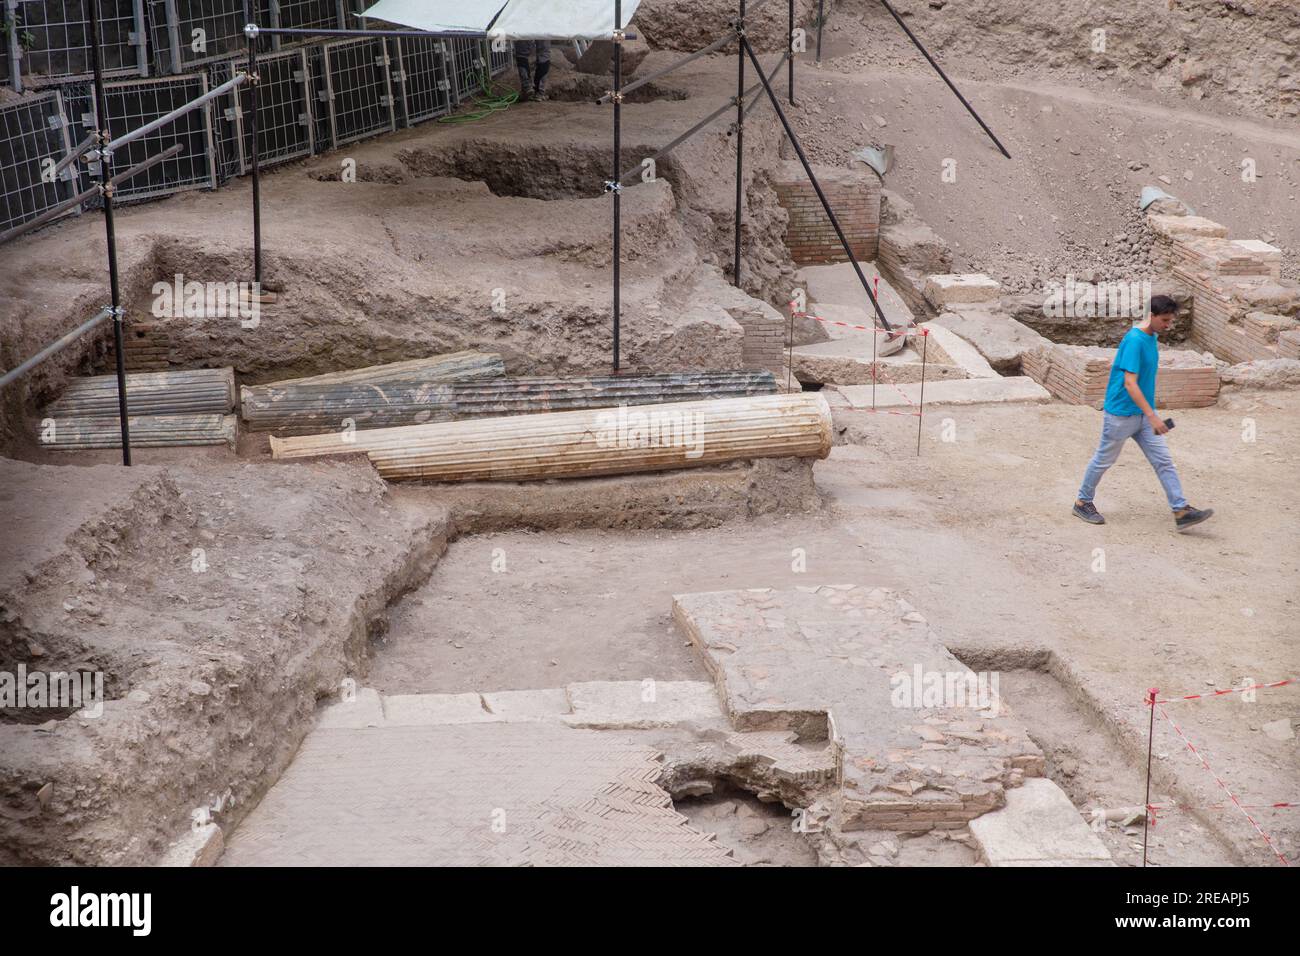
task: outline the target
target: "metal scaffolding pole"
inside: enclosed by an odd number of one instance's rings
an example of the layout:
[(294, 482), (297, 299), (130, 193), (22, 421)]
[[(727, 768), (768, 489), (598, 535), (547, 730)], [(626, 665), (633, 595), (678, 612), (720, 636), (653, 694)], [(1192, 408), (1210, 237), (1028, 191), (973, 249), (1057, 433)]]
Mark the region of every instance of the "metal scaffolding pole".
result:
[(787, 36), (788, 68), (788, 101), (789, 105), (795, 105), (794, 93), (795, 89), (794, 60), (795, 53), (794, 46), (795, 16), (795, 0), (788, 0), (788, 27)]
[(1010, 159), (1011, 155), (996, 136), (946, 74), (892, 6), (887, 0), (880, 0), (881, 3), (932, 67), (1006, 158)]
[[(257, 51), (259, 28), (251, 18), (245, 27), (248, 49), (248, 77), (250, 101), (250, 128), (253, 243), (255, 296), (260, 296), (263, 273), (262, 258), (261, 230), (259, 145), (258, 141), (259, 85)], [(255, 17), (251, 9), (248, 16)]]
[(795, 132), (779, 102), (770, 83), (764, 74), (753, 50), (742, 31), (740, 38), (742, 49), (753, 64), (769, 99), (786, 133), (843, 248), (875, 310), (879, 324), (885, 331), (893, 331), (893, 327), (885, 316), (834, 212), (818, 180)]
[[(738, 40), (738, 71), (736, 101), (736, 159), (733, 282), (739, 288), (741, 284), (742, 201), (743, 197), (744, 122), (745, 114), (745, 32), (746, 0), (739, 0), (739, 7), (735, 30)], [(761, 73), (761, 67), (756, 65), (756, 69)]]
[(131, 466), (131, 455), (127, 400), (124, 346), (123, 313), (120, 296), (120, 281), (116, 249), (113, 208), (112, 153), (108, 146), (110, 141), (107, 107), (102, 71), (101, 54), (102, 39), (99, 12), (99, 0), (89, 0), (90, 41), (95, 107), (95, 112), (101, 145), (98, 152), (109, 270), (118, 392), (118, 400), (123, 466)]
[(94, 328), (113, 315), (112, 308), (105, 308), (73, 330), (51, 343), (34, 355), (17, 366), (0, 376), (0, 388), (5, 387), (45, 360), (63, 349), (82, 335)]
[(825, 19), (824, 4), (824, 0), (818, 0), (817, 25), (816, 48), (816, 62), (820, 63), (822, 58), (822, 40), (823, 26)]

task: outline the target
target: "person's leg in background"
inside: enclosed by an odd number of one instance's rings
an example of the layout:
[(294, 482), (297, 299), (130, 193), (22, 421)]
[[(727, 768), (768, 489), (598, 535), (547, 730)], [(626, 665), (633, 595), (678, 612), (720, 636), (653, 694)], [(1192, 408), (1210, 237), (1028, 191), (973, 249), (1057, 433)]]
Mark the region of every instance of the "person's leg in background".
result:
[(1164, 435), (1157, 435), (1149, 422), (1143, 419), (1140, 430), (1133, 436), (1157, 475), (1166, 494), (1170, 509), (1178, 513), (1189, 506), (1186, 499)]
[(525, 100), (531, 97), (533, 89), (532, 73), (530, 59), (536, 41), (526, 40), (515, 40), (514, 45), (514, 58), (520, 84), (520, 98)]
[(1104, 519), (1092, 504), (1097, 486), (1105, 472), (1117, 461), (1125, 441), (1136, 434), (1142, 422), (1142, 416), (1118, 416), (1103, 411), (1102, 433), (1098, 447), (1087, 467), (1073, 510), (1075, 515), (1090, 523), (1103, 524)]
[(549, 39), (533, 40), (536, 62), (534, 77), (534, 98), (540, 100), (547, 100), (545, 84), (550, 65), (551, 44)]

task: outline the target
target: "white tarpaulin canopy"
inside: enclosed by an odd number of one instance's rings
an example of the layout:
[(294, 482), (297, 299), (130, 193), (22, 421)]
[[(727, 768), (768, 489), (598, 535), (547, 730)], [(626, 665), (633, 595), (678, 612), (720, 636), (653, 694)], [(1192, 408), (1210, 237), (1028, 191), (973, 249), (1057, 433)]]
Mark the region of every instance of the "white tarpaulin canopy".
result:
[[(364, 16), (430, 32), (472, 31), (487, 32), (505, 39), (555, 38), (560, 39), (608, 39), (614, 29), (614, 0), (506, 0), (432, 0), (379, 0), (365, 11)], [(627, 27), (641, 0), (621, 0), (622, 23), (618, 27)]]

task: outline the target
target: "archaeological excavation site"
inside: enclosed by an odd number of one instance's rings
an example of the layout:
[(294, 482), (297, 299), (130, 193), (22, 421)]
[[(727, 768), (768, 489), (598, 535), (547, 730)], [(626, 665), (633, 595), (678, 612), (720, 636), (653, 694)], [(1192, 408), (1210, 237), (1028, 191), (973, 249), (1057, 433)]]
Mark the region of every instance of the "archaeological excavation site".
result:
[[(374, 0), (28, 0), (7, 3), (0, 85), (0, 864), (51, 873), (163, 873), (281, 867), (943, 867), (957, 896), (987, 869), (1052, 868), (1038, 894), (1082, 867), (1157, 894), (1157, 873), (1212, 867), (1222, 893), (1300, 859), (1300, 497), (1300, 6), (1286, 0)], [(1170, 917), (1119, 895), (1089, 906), (1097, 917)], [(1187, 919), (1249, 918), (1250, 907), (1188, 899)]]

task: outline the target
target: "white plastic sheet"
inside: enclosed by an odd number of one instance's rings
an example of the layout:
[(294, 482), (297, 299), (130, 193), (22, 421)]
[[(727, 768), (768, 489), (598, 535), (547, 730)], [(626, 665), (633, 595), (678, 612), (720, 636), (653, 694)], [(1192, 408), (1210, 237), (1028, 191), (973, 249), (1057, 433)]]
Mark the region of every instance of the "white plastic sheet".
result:
[(364, 12), (365, 18), (381, 20), (407, 27), (434, 32), (467, 31), (484, 33), (504, 5), (504, 0), (380, 0)]
[[(615, 28), (614, 18), (615, 8), (613, 0), (508, 0), (503, 11), (491, 28), (493, 35), (499, 34), (508, 39), (527, 39), (542, 38), (595, 40), (609, 38)], [(640, 0), (622, 0), (620, 28), (626, 27), (638, 7)]]
[[(614, 28), (614, 0), (508, 0), (504, 4), (499, 0), (380, 0), (364, 12), (366, 17), (433, 32), (463, 31), (486, 32), (511, 40), (540, 38), (593, 40), (609, 38)], [(621, 27), (625, 27), (634, 15), (640, 0), (621, 0)]]

